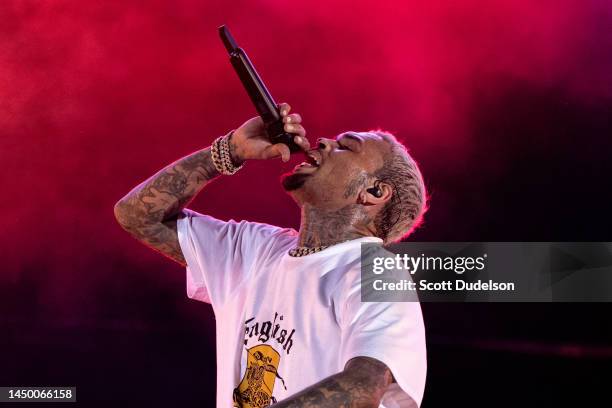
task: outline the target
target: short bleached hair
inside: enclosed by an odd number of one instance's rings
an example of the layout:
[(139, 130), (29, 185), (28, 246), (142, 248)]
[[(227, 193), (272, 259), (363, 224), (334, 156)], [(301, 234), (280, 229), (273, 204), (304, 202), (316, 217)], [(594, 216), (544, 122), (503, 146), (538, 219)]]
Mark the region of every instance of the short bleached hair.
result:
[(402, 240), (412, 233), (423, 221), (423, 217), (428, 207), (428, 199), (423, 177), (417, 164), (403, 144), (391, 133), (381, 130), (372, 130), (367, 133), (376, 134), (389, 144), (390, 149), (383, 158), (383, 166), (374, 173), (374, 177), (389, 184), (393, 189), (393, 196), (376, 216), (374, 222), (379, 237), (383, 240), (385, 244)]

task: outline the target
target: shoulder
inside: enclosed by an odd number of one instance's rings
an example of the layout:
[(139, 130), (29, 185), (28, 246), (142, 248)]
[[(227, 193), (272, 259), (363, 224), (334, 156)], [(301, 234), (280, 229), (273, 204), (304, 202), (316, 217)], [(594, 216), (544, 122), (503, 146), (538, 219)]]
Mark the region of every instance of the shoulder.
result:
[(341, 268), (337, 271), (337, 285), (335, 293), (341, 303), (345, 304), (350, 298), (357, 297), (361, 297), (362, 289), (366, 289), (370, 287), (372, 282), (372, 274), (367, 272), (371, 270), (376, 259), (381, 259), (394, 256), (395, 255), (379, 243), (368, 243), (361, 244), (361, 247), (355, 249), (345, 258)]
[(177, 222), (186, 228), (192, 228), (198, 230), (211, 230), (229, 234), (238, 234), (252, 238), (263, 238), (294, 239), (297, 235), (297, 231), (291, 228), (285, 228), (269, 224), (259, 222), (244, 220), (237, 221), (233, 219), (223, 220), (188, 209), (183, 209)]
[(238, 221), (231, 219), (226, 221), (188, 209), (184, 209), (177, 222), (177, 228), (179, 237), (185, 244), (190, 242), (195, 247), (205, 247), (213, 249), (224, 248), (232, 253), (227, 255), (245, 255), (256, 256), (290, 246), (295, 242), (297, 234), (296, 230), (258, 222), (244, 220)]

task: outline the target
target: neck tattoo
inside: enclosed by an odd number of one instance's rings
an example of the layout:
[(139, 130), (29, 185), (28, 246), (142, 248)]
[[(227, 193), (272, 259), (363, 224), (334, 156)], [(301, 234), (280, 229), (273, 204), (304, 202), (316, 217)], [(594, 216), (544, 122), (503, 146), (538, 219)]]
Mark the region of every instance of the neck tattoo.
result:
[(301, 257), (316, 253), (335, 245), (365, 236), (373, 235), (367, 226), (371, 221), (363, 211), (362, 207), (355, 204), (350, 204), (346, 206), (338, 209), (331, 209), (317, 208), (310, 205), (304, 205), (302, 208), (302, 213), (299, 237), (297, 246), (288, 251), (288, 254), (293, 257)]

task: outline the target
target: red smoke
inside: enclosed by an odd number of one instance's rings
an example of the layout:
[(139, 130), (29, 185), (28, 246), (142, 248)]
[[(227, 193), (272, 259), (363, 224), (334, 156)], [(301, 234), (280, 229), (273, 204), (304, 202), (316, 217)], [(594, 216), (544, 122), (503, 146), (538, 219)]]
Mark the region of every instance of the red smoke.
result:
[[(65, 316), (79, 315), (96, 305), (90, 298), (103, 289), (118, 291), (116, 279), (125, 279), (125, 265), (148, 265), (152, 269), (175, 268), (139, 246), (118, 229), (112, 218), (112, 204), (140, 181), (174, 159), (209, 144), (214, 137), (238, 126), (255, 113), (229, 64), (215, 28), (227, 23), (241, 45), (245, 48), (278, 101), (288, 101), (302, 114), (312, 140), (350, 129), (358, 130), (381, 127), (397, 133), (409, 146), (428, 175), (442, 171), (478, 147), (471, 144), (475, 113), (518, 81), (542, 88), (559, 88), (564, 98), (592, 105), (612, 98), (611, 3), (558, 0), (539, 2), (521, 0), (413, 2), (399, 1), (341, 1), (337, 2), (235, 1), (3, 1), (0, 7), (0, 158), (2, 165), (2, 247), (6, 254), (1, 279), (14, 284), (34, 279), (42, 288), (40, 302)], [(284, 225), (297, 225), (297, 212), (278, 186), (277, 177), (285, 168), (279, 162), (249, 163), (242, 175), (215, 183), (193, 206), (221, 217), (247, 218)], [(166, 275), (159, 273), (160, 288)]]

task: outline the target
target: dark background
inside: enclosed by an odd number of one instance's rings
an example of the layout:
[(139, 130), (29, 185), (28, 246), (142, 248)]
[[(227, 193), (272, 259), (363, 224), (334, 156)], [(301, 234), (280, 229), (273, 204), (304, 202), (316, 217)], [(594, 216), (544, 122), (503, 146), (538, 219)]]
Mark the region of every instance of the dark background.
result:
[[(265, 1), (2, 1), (0, 5), (0, 218), (0, 385), (76, 385), (81, 406), (215, 406), (215, 360), (214, 319), (210, 306), (185, 298), (183, 269), (130, 239), (114, 222), (112, 206), (124, 193), (167, 163), (200, 148), (255, 114), (231, 68), (216, 33), (217, 25), (228, 23), (275, 95), (301, 113), (312, 140), (346, 131), (381, 127), (396, 133), (420, 163), (432, 198), (425, 225), (408, 239), (441, 241), (611, 241), (610, 195), (612, 116), (612, 7), (607, 1), (460, 1), (421, 2), (379, 1), (305, 2)], [(612, 359), (611, 304), (423, 304), (428, 337), (429, 371), (423, 407), (462, 406), (515, 406), (542, 407), (584, 405), (607, 395)], [(249, 163), (238, 175), (213, 183), (191, 206), (221, 218), (248, 219), (296, 228), (300, 214), (278, 185), (278, 176), (296, 163), (282, 164), (278, 161)]]

